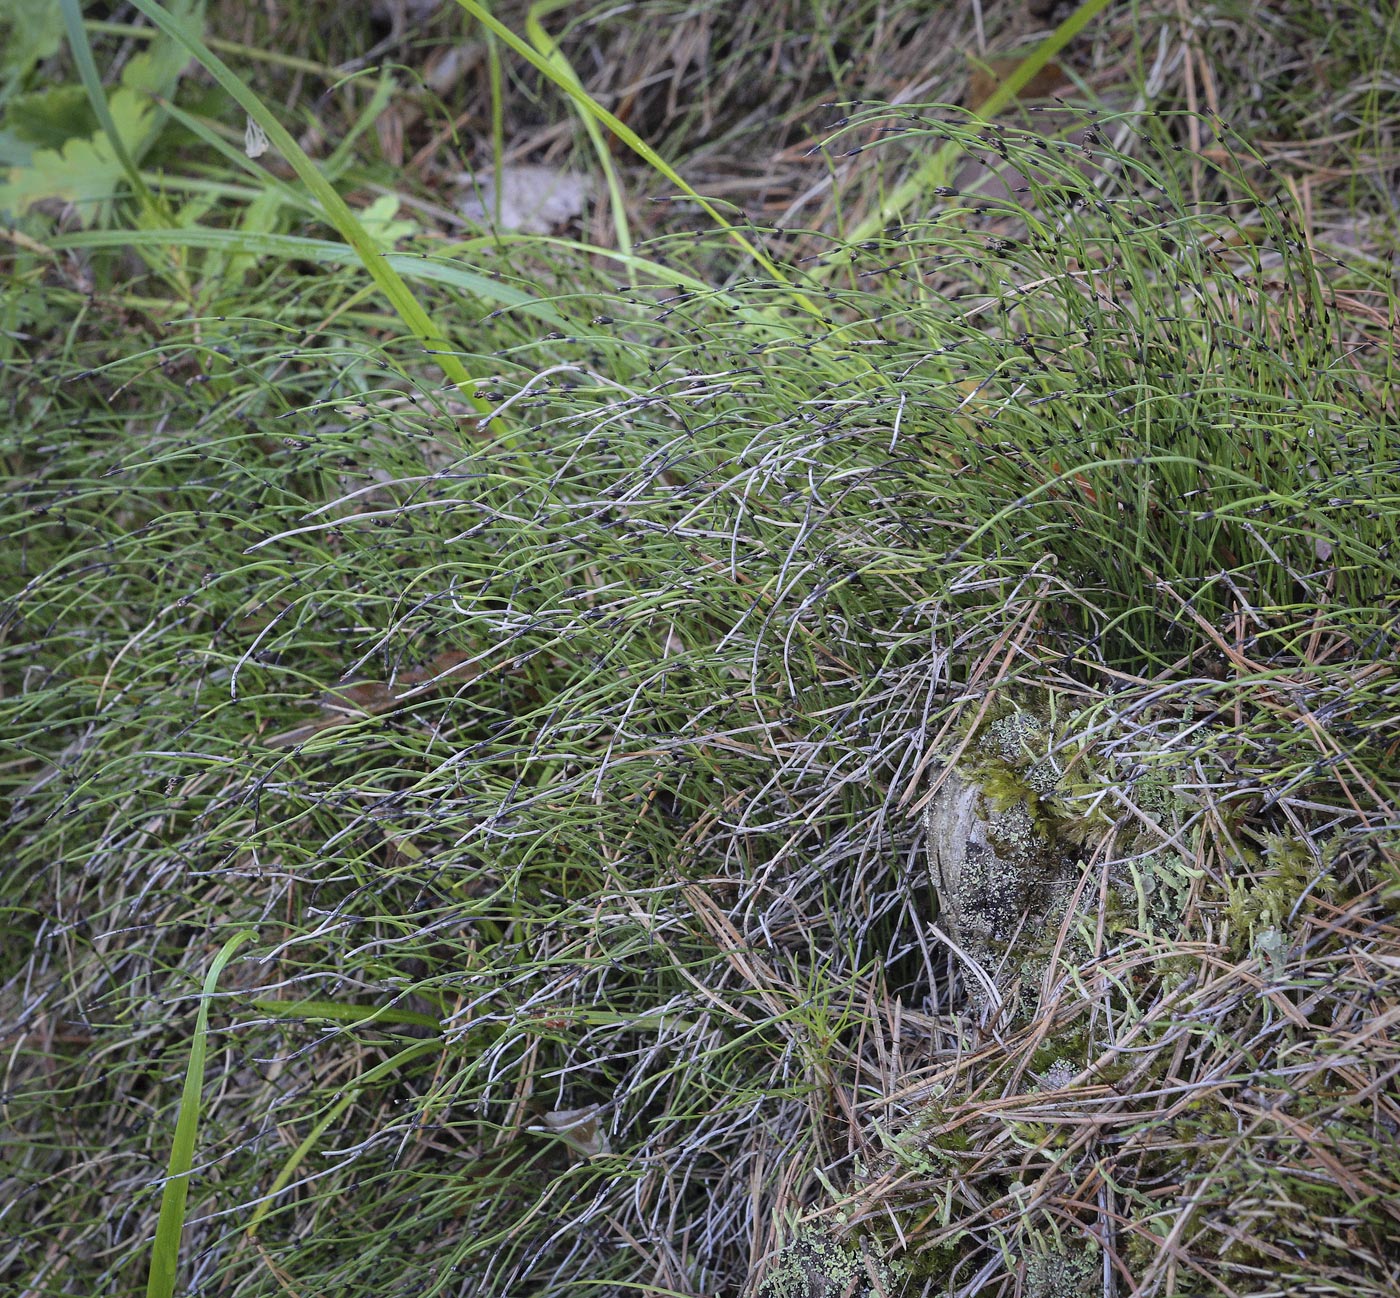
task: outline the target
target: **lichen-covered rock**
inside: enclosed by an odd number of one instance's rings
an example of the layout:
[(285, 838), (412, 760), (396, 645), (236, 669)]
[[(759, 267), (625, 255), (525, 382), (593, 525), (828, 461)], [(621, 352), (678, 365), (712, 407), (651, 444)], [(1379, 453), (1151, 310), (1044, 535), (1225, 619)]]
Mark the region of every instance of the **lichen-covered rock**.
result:
[[(925, 847), (937, 911), (929, 917), (962, 966), (966, 1006), (984, 1023), (995, 1020), (1012, 1048), (1023, 1047), (1018, 1070), (1022, 1092), (1035, 1108), (1065, 1102), (1074, 1113), (1076, 1082), (1103, 1049), (1093, 1025), (1068, 1017), (1040, 1020), (1047, 1030), (1015, 1036), (1041, 1010), (1067, 1005), (1065, 972), (1090, 961), (1106, 944), (1176, 933), (1199, 875), (1192, 783), (1201, 779), (1199, 745), (1181, 746), (1172, 725), (1124, 724), (1103, 709), (1057, 711), (1052, 701), (1005, 700), (973, 733), (957, 735), (924, 813)], [(941, 1185), (962, 1180), (974, 1164), (980, 1186), (1020, 1187), (1028, 1144), (1050, 1158), (1066, 1147), (1055, 1125), (1031, 1116), (974, 1111), (989, 1070), (999, 1067), (993, 1050), (910, 1086), (894, 1078), (897, 1098), (855, 1163), (850, 1195), (862, 1204), (861, 1224), (848, 1233), (809, 1224), (770, 1263), (751, 1298), (894, 1298), (954, 1269), (967, 1243), (952, 1200), (937, 1243), (929, 1248), (930, 1204)], [(1104, 1256), (1093, 1237), (1065, 1213), (1032, 1219), (1028, 1210), (1007, 1216), (994, 1233), (1007, 1268), (1019, 1276), (1022, 1298), (1090, 1298), (1104, 1292)], [(1249, 896), (1232, 903), (1266, 919), (1276, 916)], [(1257, 950), (1266, 954), (1280, 946), (1272, 928), (1260, 934)], [(961, 1200), (976, 1217), (982, 1211), (974, 1195)], [(1052, 989), (1049, 1003), (1041, 1006), (1041, 987)]]
[[(969, 968), (964, 971), (970, 999), (979, 1010), (997, 1007), (1019, 975), (1024, 958), (1036, 945), (1053, 941), (1071, 894), (1076, 864), (1055, 839), (1051, 825), (1037, 821), (1030, 795), (997, 809), (981, 783), (957, 770), (949, 773), (923, 815), (931, 878), (939, 905), (939, 923)], [(1012, 944), (1018, 935), (1016, 960), (1010, 959)]]
[[(956, 767), (940, 772), (938, 791), (925, 810), (926, 841), (940, 929), (957, 949), (973, 1011), (1006, 1010), (1005, 1023), (1033, 1006), (1007, 1001), (1013, 987), (1027, 991), (1044, 973), (1081, 876), (1080, 860), (1097, 859), (1111, 908), (1104, 916), (1107, 933), (1126, 927), (1170, 937), (1179, 926), (1200, 870), (1194, 866), (1193, 831), (1184, 830), (1195, 804), (1179, 784), (1199, 778), (1187, 772), (1188, 752), (1174, 748), (1171, 730), (1158, 728), (1156, 745), (1143, 727), (1123, 728), (1100, 715), (1073, 711), (1053, 717), (1051, 709), (1018, 705), (987, 722), (960, 747)], [(1111, 837), (1113, 853), (1097, 853), (1106, 837)], [(1072, 942), (1060, 951), (1067, 959), (1075, 955)], [(1086, 892), (1091, 899), (1104, 894), (1097, 885)]]

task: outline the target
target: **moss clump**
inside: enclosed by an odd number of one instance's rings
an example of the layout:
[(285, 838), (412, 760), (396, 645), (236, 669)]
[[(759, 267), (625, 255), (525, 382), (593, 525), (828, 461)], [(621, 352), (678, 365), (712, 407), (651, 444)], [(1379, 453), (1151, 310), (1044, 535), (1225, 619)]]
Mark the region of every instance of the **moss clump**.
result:
[(1251, 934), (1267, 930), (1285, 930), (1299, 915), (1310, 911), (1318, 899), (1331, 899), (1338, 890), (1337, 882), (1329, 872), (1343, 844), (1340, 836), (1321, 839), (1310, 847), (1295, 837), (1270, 834), (1264, 840), (1262, 868), (1257, 874), (1229, 883), (1228, 913), (1242, 944)]
[(876, 1126), (881, 1146), (865, 1162), (858, 1156), (859, 1179), (866, 1184), (904, 1170), (912, 1170), (934, 1177), (947, 1175), (958, 1167), (959, 1157), (970, 1150), (971, 1142), (965, 1127), (947, 1125), (947, 1117), (942, 1105), (936, 1101), (926, 1101), (915, 1111), (907, 1125), (892, 1134)]
[(1029, 813), (1038, 837), (1047, 841), (1053, 834), (1050, 809), (1041, 802), (1054, 794), (1061, 778), (1061, 767), (1052, 753), (1053, 733), (1039, 715), (1032, 711), (1016, 710), (998, 717), (982, 727), (970, 755), (961, 765), (979, 787), (993, 812), (1009, 812), (1022, 807)]

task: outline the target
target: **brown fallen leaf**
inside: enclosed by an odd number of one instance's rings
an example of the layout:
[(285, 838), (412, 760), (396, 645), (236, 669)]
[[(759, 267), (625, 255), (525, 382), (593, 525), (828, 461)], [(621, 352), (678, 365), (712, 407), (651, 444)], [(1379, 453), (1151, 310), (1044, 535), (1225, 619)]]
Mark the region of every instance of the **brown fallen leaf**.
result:
[(479, 667), (460, 651), (447, 651), (438, 655), (425, 667), (402, 673), (394, 685), (373, 681), (360, 681), (334, 687), (326, 691), (319, 700), (324, 715), (318, 719), (265, 739), (264, 743), (271, 747), (292, 747), (321, 732), (369, 716), (383, 714), (451, 682), (474, 679), (479, 673)]
[[(1020, 65), (1024, 57), (1019, 55), (999, 56), (974, 61), (969, 54), (969, 63), (973, 66), (965, 105), (976, 112), (986, 102)], [(1022, 100), (1046, 99), (1055, 91), (1068, 85), (1068, 79), (1061, 65), (1052, 61), (1039, 70), (1016, 96)]]

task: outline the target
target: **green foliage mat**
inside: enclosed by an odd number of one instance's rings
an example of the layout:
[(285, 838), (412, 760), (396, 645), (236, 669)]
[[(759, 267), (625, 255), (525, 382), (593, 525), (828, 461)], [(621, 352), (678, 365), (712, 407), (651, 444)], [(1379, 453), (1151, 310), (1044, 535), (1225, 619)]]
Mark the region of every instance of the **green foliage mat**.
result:
[[(593, 256), (557, 240), (527, 291), (561, 326), (438, 278), (418, 283), (475, 387), (454, 391), (349, 271), (287, 259), (240, 262), (234, 309), (168, 318), (111, 288), (118, 255), (71, 235), (52, 246), (96, 259), (98, 291), (46, 281), (85, 327), (52, 328), (7, 382), (3, 641), (5, 1061), (0, 1273), (26, 1294), (137, 1292), (147, 1264), (199, 1007), (208, 1009), (208, 1048), (179, 1272), (189, 1291), (211, 1295), (737, 1293), (771, 1253), (782, 1219), (835, 1204), (863, 1241), (904, 1257), (909, 1292), (963, 1292), (1027, 1274), (1024, 1234), (1090, 1237), (1143, 1292), (1387, 1294), (1395, 1291), (1397, 902), (1394, 716), (1398, 514), (1393, 338), (1356, 304), (1384, 301), (1380, 278), (1311, 253), (1265, 170), (1224, 130), (1204, 201), (1182, 192), (1174, 120), (1090, 114), (1046, 133), (1003, 131), (933, 108), (851, 111), (828, 147), (879, 150), (892, 166), (948, 145), (953, 181), (896, 227), (791, 266), (784, 233), (746, 226), (783, 278), (751, 265), (711, 288), (717, 235), (640, 246), (622, 288)], [(1072, 720), (1053, 734), (1084, 834), (1086, 887), (1124, 860), (1127, 825), (1174, 852), (1173, 903), (1085, 933), (1044, 980), (1034, 1025), (1007, 1036), (960, 1017), (959, 975), (938, 942), (917, 814), (932, 777), (972, 733), (1028, 698)], [(523, 245), (481, 242), (466, 269), (510, 282)], [(200, 990), (222, 943), (254, 928), (208, 995)], [(1064, 1057), (1056, 1107), (1025, 1096)], [(872, 1171), (885, 1131), (899, 1167)]]

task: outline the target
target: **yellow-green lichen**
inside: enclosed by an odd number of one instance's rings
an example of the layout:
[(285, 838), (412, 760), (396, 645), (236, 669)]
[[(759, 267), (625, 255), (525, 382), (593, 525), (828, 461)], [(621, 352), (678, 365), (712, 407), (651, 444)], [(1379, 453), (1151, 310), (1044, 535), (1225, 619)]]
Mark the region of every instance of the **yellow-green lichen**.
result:
[(978, 750), (984, 754), (995, 757), (1005, 764), (1020, 766), (1029, 765), (1043, 758), (1045, 752), (1046, 726), (1037, 716), (1025, 711), (1014, 711), (992, 721), (984, 727), (979, 737)]
[(865, 1238), (846, 1239), (810, 1224), (800, 1228), (768, 1269), (758, 1291), (758, 1298), (888, 1298), (896, 1292), (898, 1267), (883, 1257), (873, 1241)]

